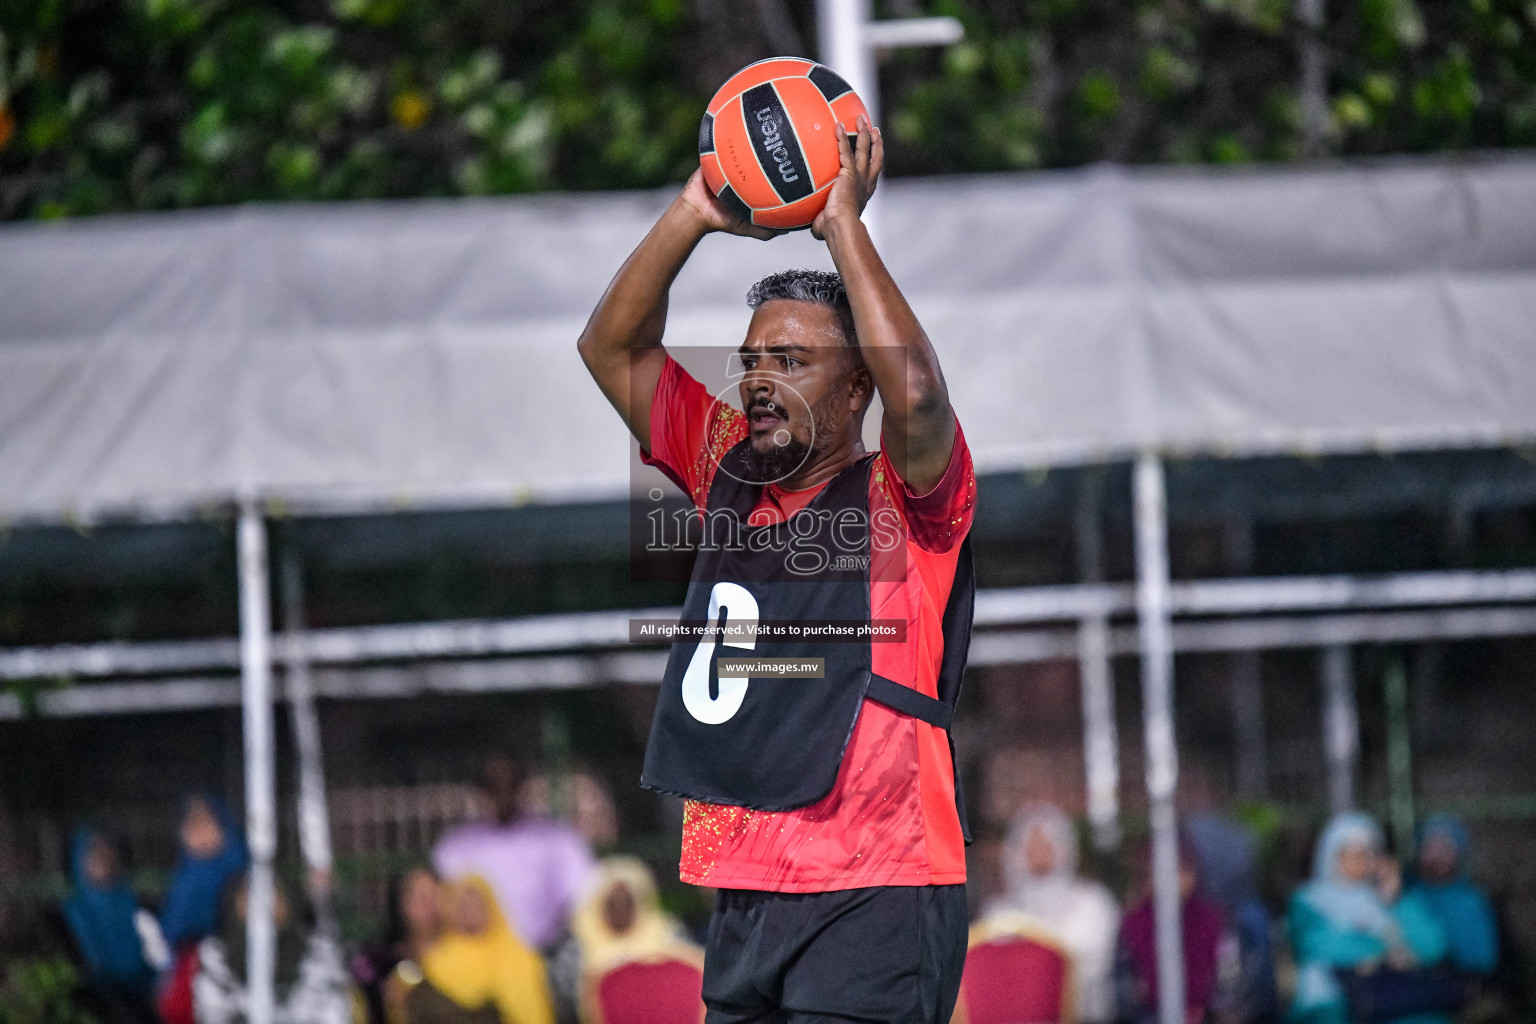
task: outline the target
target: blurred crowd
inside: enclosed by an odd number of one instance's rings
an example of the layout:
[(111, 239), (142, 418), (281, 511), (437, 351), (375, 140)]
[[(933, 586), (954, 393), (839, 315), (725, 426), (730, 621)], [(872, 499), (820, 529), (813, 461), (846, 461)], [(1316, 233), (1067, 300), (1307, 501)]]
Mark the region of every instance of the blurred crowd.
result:
[[(279, 1024), (608, 1024), (701, 1020), (702, 949), (679, 922), (662, 910), (656, 879), (644, 862), (631, 857), (595, 858), (590, 837), (612, 838), (612, 816), (580, 830), (546, 813), (549, 801), (509, 757), (492, 757), (479, 780), (487, 816), (447, 832), (425, 862), (393, 879), (385, 930), (371, 943), (344, 949), (330, 904), (329, 878), (312, 873), (299, 900), (279, 883), (274, 893), (275, 1021)], [(1246, 827), (1219, 811), (1201, 811), (1181, 820), (1178, 877), (1187, 1022), (1337, 1024), (1366, 1020), (1434, 1024), (1488, 1014), (1501, 943), (1492, 904), (1470, 877), (1471, 845), (1462, 824), (1445, 816), (1425, 821), (1405, 865), (1388, 853), (1380, 826), (1363, 812), (1329, 820), (1316, 842), (1312, 877), (1293, 892), (1279, 915), (1261, 898), (1258, 842)], [(1057, 806), (1031, 803), (1018, 813), (1003, 844), (1003, 887), (978, 908), (957, 1018), (972, 1024), (1022, 1019), (1141, 1024), (1157, 1020), (1159, 955), (1149, 846), (1132, 843), (1125, 859), (1127, 900), (1081, 870), (1077, 824)], [(62, 910), (83, 968), (92, 1007), (105, 1024), (242, 1024), (251, 1010), (246, 980), (250, 859), (238, 823), (215, 795), (188, 797), (179, 823), (179, 859), (156, 913), (140, 903), (124, 877), (113, 842), (90, 825), (78, 829), (72, 847), (73, 888)]]
[[(1400, 1024), (1447, 1024), (1458, 1019), (1496, 1019), (1503, 1011), (1491, 980), (1499, 961), (1498, 925), (1491, 903), (1469, 876), (1470, 841), (1463, 825), (1443, 815), (1425, 821), (1406, 871), (1386, 849), (1381, 828), (1367, 813), (1342, 814), (1329, 821), (1316, 842), (1311, 878), (1291, 893), (1282, 914), (1273, 916), (1260, 895), (1257, 845), (1251, 831), (1221, 812), (1204, 811), (1186, 816), (1181, 823), (1178, 868), (1185, 1018), (1191, 1024), (1396, 1022)], [(1122, 908), (1105, 885), (1081, 875), (1074, 822), (1053, 805), (1026, 806), (1014, 822), (1004, 850), (1005, 891), (990, 902), (973, 929), (961, 1007), (970, 1024), (1015, 1018), (1006, 1004), (1063, 1008), (1038, 1019), (1147, 1024), (1159, 1020), (1158, 949), (1149, 843), (1134, 844), (1127, 859), (1130, 898)], [(1006, 972), (1010, 960), (991, 951), (1010, 944), (1058, 953), (1062, 970), (1029, 970), (1037, 985), (1062, 984), (1065, 993), (1006, 991), (981, 972)], [(1031, 961), (1016, 953), (1012, 963), (1044, 963), (1037, 954)]]
[[(478, 780), (487, 816), (447, 832), (433, 849), (432, 860), (405, 871), (392, 880), (386, 928), (376, 941), (345, 949), (330, 904), (330, 878), (310, 873), (300, 906), (279, 881), (273, 893), (274, 1021), (280, 1024), (617, 1024), (630, 1012), (675, 1007), (680, 1014), (645, 1020), (700, 1020), (703, 952), (662, 908), (654, 874), (643, 861), (629, 856), (595, 858), (588, 833), (613, 830), (599, 812), (584, 832), (542, 813), (549, 796), (508, 757), (492, 757)], [(250, 859), (240, 827), (217, 796), (197, 793), (186, 800), (181, 817), (178, 860), (157, 914), (142, 905), (125, 879), (111, 838), (88, 825), (77, 830), (72, 851), (73, 888), (64, 905), (65, 920), (84, 972), (89, 1006), (105, 1024), (242, 1024), (250, 1015), (251, 995), (247, 982)]]

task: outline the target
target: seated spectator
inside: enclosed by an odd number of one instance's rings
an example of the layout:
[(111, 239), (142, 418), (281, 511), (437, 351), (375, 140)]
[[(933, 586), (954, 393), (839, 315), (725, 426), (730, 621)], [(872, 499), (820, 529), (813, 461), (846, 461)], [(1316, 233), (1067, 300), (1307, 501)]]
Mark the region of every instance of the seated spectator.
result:
[(1491, 905), (1485, 894), (1469, 880), (1470, 839), (1461, 821), (1446, 815), (1436, 815), (1427, 819), (1420, 829), (1415, 865), (1416, 879), (1407, 892), (1410, 896), (1422, 902), (1446, 934), (1449, 962), (1463, 971), (1484, 976), (1491, 975), (1498, 964), (1499, 955), (1496, 919)]
[(493, 1007), (500, 1024), (554, 1024), (554, 1010), (542, 960), (510, 927), (487, 880), (471, 875), (450, 885), (446, 902), (447, 934), (427, 951), (421, 964), (424, 980), (462, 1011), (479, 1011)]
[(703, 956), (698, 947), (684, 937), (679, 923), (661, 909), (654, 875), (644, 861), (628, 856), (613, 856), (601, 861), (595, 890), (578, 909), (573, 919), (572, 929), (580, 950), (583, 974), (590, 975), (628, 961), (677, 955), (694, 958)]
[(1230, 1002), (1224, 1007), (1223, 1018), (1241, 1024), (1263, 1024), (1274, 1019), (1279, 1010), (1269, 913), (1258, 895), (1256, 843), (1248, 828), (1219, 812), (1209, 810), (1194, 813), (1186, 819), (1184, 833), (1199, 863), (1199, 893), (1223, 911), (1228, 927), (1237, 940), (1236, 976), (1230, 988)]
[(1120, 910), (1106, 887), (1077, 875), (1079, 846), (1073, 822), (1055, 806), (1041, 804), (1024, 808), (1015, 819), (1004, 849), (1004, 873), (1008, 890), (988, 906), (986, 914), (1023, 913), (1051, 930), (1072, 958), (1077, 988), (1077, 1018), (1087, 1024), (1112, 1020), (1115, 1012), (1113, 980), (1115, 946)]
[[(1349, 1016), (1345, 990), (1336, 971), (1354, 969), (1368, 974), (1383, 964), (1401, 970), (1440, 962), (1446, 951), (1445, 935), (1418, 897), (1400, 898), (1400, 875), (1394, 862), (1384, 856), (1381, 831), (1369, 814), (1351, 813), (1334, 817), (1317, 843), (1313, 878), (1293, 895), (1288, 912), (1288, 925), (1297, 966), (1296, 992), (1288, 1020), (1308, 1024), (1344, 1024)], [(1439, 1016), (1421, 1014), (1397, 1019), (1419, 1022), (1445, 1020)]]
[[(299, 927), (281, 885), (275, 885), (273, 897), (274, 955), (274, 993), (273, 1024), (353, 1024), (352, 992), (335, 938), (318, 932), (306, 936)], [(249, 1011), (247, 924), (249, 901), (249, 878), (240, 874), (226, 888), (217, 933), (203, 940), (196, 949), (197, 964), (192, 983), (192, 999), (196, 1024), (245, 1024)]]
[(433, 861), (441, 877), (450, 882), (471, 875), (486, 879), (518, 935), (538, 949), (547, 951), (556, 945), (596, 866), (588, 842), (570, 826), (526, 811), (522, 797), (524, 777), (520, 764), (506, 756), (490, 757), (482, 771), (479, 785), (492, 811), (492, 820), (463, 825), (442, 837), (434, 851)]
[(661, 1024), (694, 1024), (704, 1013), (701, 993), (703, 950), (684, 937), (680, 924), (661, 909), (654, 873), (638, 858), (617, 855), (601, 861), (596, 888), (577, 910), (571, 925), (580, 962), (580, 1019), (586, 1024), (639, 1017)]
[(222, 800), (212, 794), (200, 793), (188, 797), (184, 803), (179, 836), (180, 852), (160, 915), (160, 925), (166, 939), (180, 954), (215, 932), (220, 915), (221, 903), (231, 879), (245, 871), (249, 862), (242, 831)]
[[(1198, 893), (1198, 860), (1191, 845), (1180, 842), (1178, 880), (1181, 909), (1185, 1020), (1197, 1024), (1215, 1011), (1225, 995), (1219, 989), (1222, 950), (1226, 929), (1221, 909)], [(1143, 896), (1124, 918), (1119, 941), (1120, 998), (1122, 1019), (1150, 1023), (1158, 1021), (1159, 979), (1151, 845), (1143, 844), (1137, 856)]]
[(438, 941), (444, 930), (439, 881), (430, 869), (421, 866), (396, 878), (392, 884), (385, 938), (378, 946), (360, 951), (350, 960), (351, 975), (363, 994), (370, 1024), (405, 1024), (407, 996), (423, 979), (420, 965), (429, 949)]
[(90, 826), (82, 826), (73, 837), (71, 856), (73, 888), (63, 907), (67, 926), (83, 960), (85, 984), (95, 1010), (110, 1024), (139, 1024), (156, 1020), (151, 1000), (158, 966), (146, 954), (146, 945), (163, 947), (152, 917), (142, 910), (120, 871), (116, 848), (102, 833)]

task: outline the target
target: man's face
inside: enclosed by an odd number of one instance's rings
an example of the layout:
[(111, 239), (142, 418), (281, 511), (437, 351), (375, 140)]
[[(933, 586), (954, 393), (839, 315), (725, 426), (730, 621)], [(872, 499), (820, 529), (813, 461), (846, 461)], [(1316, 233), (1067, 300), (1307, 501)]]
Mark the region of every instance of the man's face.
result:
[(482, 768), (481, 787), (489, 802), (497, 823), (508, 824), (517, 817), (521, 808), (520, 793), (521, 773), (516, 764), (507, 758), (497, 756), (489, 759)]
[(782, 479), (811, 464), (843, 436), (869, 399), (869, 377), (843, 334), (836, 311), (817, 303), (781, 299), (766, 302), (755, 311), (739, 354), (744, 375), (739, 386), (742, 407), (748, 418), (751, 445), (750, 474), (759, 483)]

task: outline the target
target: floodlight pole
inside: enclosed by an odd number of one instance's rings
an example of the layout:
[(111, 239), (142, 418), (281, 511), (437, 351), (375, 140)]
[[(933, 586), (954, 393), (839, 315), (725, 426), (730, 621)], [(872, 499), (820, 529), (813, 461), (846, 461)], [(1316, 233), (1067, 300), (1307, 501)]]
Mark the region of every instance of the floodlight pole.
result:
[(1150, 804), (1159, 1016), (1159, 1024), (1184, 1024), (1186, 1015), (1182, 939), (1182, 901), (1179, 889), (1179, 858), (1175, 796), (1178, 768), (1173, 712), (1174, 653), (1172, 636), (1165, 480), (1162, 460), (1155, 452), (1145, 451), (1138, 457), (1134, 470), (1135, 549), (1137, 570), (1136, 594), (1146, 754), (1146, 782)]
[(284, 545), (282, 564), (283, 628), (288, 640), (285, 679), (299, 768), (298, 819), (301, 852), (310, 875), (311, 897), (318, 918), (325, 929), (336, 926), (331, 883), (333, 859), (325, 784), (322, 741), (313, 691), (311, 665), (308, 653), (298, 641), (305, 630), (302, 558), (296, 546)]
[[(872, 0), (818, 0), (818, 31), (821, 61), (848, 82), (863, 101), (872, 124), (880, 124), (880, 104), (878, 76), (874, 58), (876, 50), (899, 47), (951, 45), (964, 37), (964, 27), (954, 17), (928, 17), (872, 21)], [(877, 235), (878, 199), (874, 197), (862, 216), (872, 235)]]
[(247, 905), (247, 970), (249, 1001), (248, 1024), (272, 1024), (274, 1013), (274, 988), (275, 952), (273, 863), (276, 849), (275, 788), (271, 649), (270, 595), (266, 525), (257, 502), (249, 498), (240, 503), (237, 531), (239, 592), (241, 686), (245, 775), (246, 829), (251, 858)]
[(1359, 728), (1350, 650), (1348, 646), (1334, 645), (1324, 648), (1319, 656), (1324, 694), (1324, 733), (1328, 778), (1330, 813), (1339, 814), (1354, 809), (1356, 801), (1354, 784), (1359, 754)]
[[(1084, 746), (1088, 817), (1096, 849), (1107, 852), (1117, 848), (1120, 839), (1118, 793), (1119, 781), (1118, 744), (1108, 616), (1102, 612), (1083, 616), (1078, 622), (1077, 645), (1084, 728)], [(1075, 521), (1076, 546), (1080, 581), (1088, 585), (1103, 581), (1101, 527), (1099, 514), (1100, 478), (1096, 470), (1085, 474), (1079, 490)]]

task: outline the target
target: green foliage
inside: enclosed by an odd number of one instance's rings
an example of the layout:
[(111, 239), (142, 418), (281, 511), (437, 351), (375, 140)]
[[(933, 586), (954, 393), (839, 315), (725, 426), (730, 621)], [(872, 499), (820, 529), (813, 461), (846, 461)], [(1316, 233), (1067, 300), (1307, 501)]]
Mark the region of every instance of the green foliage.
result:
[[(493, 5), (476, 0), (9, 0), (0, 6), (0, 218), (43, 217), (266, 200), (368, 198), (643, 187), (679, 180), (692, 169), (698, 116), (713, 89), (737, 66), (779, 52), (812, 52), (815, 21), (813, 0), (528, 0)], [(1232, 162), (1294, 158), (1301, 153), (1296, 23), (1288, 0), (886, 0), (880, 15), (950, 14), (965, 23), (966, 39), (944, 50), (908, 49), (882, 55), (883, 111), (894, 174), (1001, 170), (1092, 162)], [(1321, 38), (1328, 62), (1329, 149), (1346, 154), (1536, 145), (1536, 4), (1526, 0), (1347, 0), (1328, 4)]]
[(65, 959), (28, 959), (11, 963), (0, 982), (0, 1024), (97, 1024), (95, 1017), (78, 1004), (79, 980), (77, 970)]

